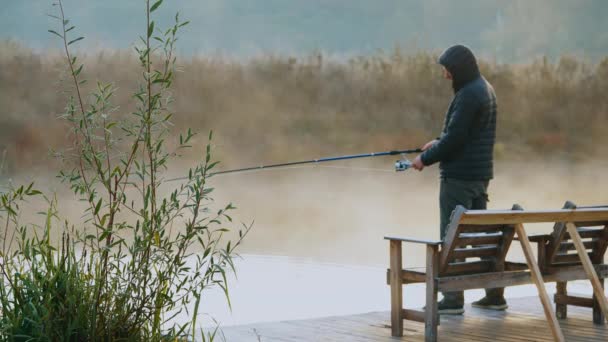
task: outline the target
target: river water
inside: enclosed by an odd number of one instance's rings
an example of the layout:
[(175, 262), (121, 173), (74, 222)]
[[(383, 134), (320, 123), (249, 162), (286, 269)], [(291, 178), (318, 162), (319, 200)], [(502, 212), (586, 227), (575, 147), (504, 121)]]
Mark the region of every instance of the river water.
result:
[[(232, 199), (239, 208), (237, 219), (247, 222), (256, 221), (241, 251), (242, 259), (237, 262), (238, 278), (231, 283), (232, 311), (228, 310), (220, 293), (210, 293), (205, 299), (204, 310), (224, 325), (307, 318), (390, 310), (389, 289), (385, 282), (388, 262), (388, 242), (382, 239), (384, 235), (406, 236), (424, 239), (438, 239), (438, 212), (437, 208), (438, 176), (436, 167), (419, 173), (412, 170), (402, 173), (376, 170), (377, 165), (363, 165), (354, 163), (345, 168), (307, 168), (271, 171), (215, 178), (214, 184), (218, 189), (218, 202)], [(520, 162), (497, 164), (495, 178), (491, 183), (489, 208), (506, 209), (517, 203), (528, 209), (559, 209), (567, 199), (581, 205), (608, 204), (608, 182), (605, 178), (606, 165), (600, 162), (581, 164), (558, 162), (544, 164)], [(424, 265), (424, 248), (407, 244), (404, 248), (404, 267), (419, 267)], [(420, 285), (407, 286), (404, 297), (406, 307), (420, 307), (424, 305), (424, 287)], [(534, 286), (520, 286), (507, 289), (506, 297), (530, 296), (537, 294)], [(524, 258), (519, 245), (514, 242), (507, 260), (524, 262)], [(590, 294), (591, 290), (585, 281), (569, 285), (569, 291)], [(525, 226), (529, 233), (551, 231), (551, 225), (536, 224)], [(476, 300), (483, 294), (482, 290), (466, 292), (466, 301)], [(554, 284), (546, 284), (550, 293), (554, 291)]]

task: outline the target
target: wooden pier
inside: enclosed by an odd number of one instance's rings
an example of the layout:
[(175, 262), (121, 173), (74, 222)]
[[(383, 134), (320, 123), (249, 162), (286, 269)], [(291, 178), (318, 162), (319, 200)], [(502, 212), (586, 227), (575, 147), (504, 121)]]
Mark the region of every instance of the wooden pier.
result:
[[(223, 332), (227, 341), (232, 342), (307, 341), (350, 341), (355, 342), (372, 341), (424, 341), (424, 324), (407, 321), (404, 326), (404, 336), (400, 338), (391, 337), (390, 320), (390, 311), (306, 320), (277, 322), (224, 327)], [(482, 310), (467, 306), (465, 314), (461, 316), (441, 316), (438, 336), (440, 341), (493, 341), (497, 342), (510, 341), (554, 341), (538, 297), (508, 299), (510, 307), (507, 311), (502, 312)], [(568, 318), (559, 321), (567, 341), (608, 341), (608, 325), (593, 325), (591, 308), (568, 307)]]

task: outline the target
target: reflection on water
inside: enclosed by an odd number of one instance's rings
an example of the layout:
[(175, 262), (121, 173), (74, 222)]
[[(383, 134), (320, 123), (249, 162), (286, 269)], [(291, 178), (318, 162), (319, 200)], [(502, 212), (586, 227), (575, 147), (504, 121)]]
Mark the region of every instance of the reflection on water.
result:
[[(227, 307), (222, 293), (218, 290), (207, 293), (201, 305), (206, 315), (200, 317), (201, 325), (214, 326), (211, 316), (220, 322), (222, 326), (237, 325), (268, 321), (282, 321), (390, 310), (390, 292), (386, 282), (386, 269), (379, 267), (345, 265), (314, 262), (308, 259), (270, 256), (246, 255), (238, 262), (238, 279), (233, 279), (231, 285), (232, 313)], [(407, 285), (404, 290), (404, 307), (420, 309), (425, 303), (425, 289), (423, 284)], [(536, 288), (532, 285), (507, 288), (505, 294), (507, 298), (512, 298), (537, 295)], [(569, 292), (591, 294), (591, 288), (586, 281), (569, 282)], [(484, 290), (471, 290), (465, 292), (466, 301), (471, 302), (484, 296)], [(555, 283), (547, 284), (547, 290), (552, 294), (555, 290)]]
[[(241, 251), (246, 256), (237, 264), (239, 278), (231, 288), (233, 313), (224, 308), (220, 295), (207, 295), (205, 309), (225, 325), (264, 321), (283, 320), (389, 310), (389, 289), (385, 282), (388, 262), (388, 242), (382, 239), (384, 235), (407, 236), (428, 239), (438, 239), (438, 175), (435, 167), (420, 173), (413, 171), (398, 173), (340, 169), (309, 168), (296, 170), (274, 171), (213, 179), (214, 184), (219, 190), (219, 202), (233, 200), (240, 209), (238, 219), (247, 222), (255, 219), (255, 225)], [(490, 186), (490, 208), (508, 209), (516, 202), (528, 209), (559, 209), (567, 199), (583, 205), (608, 203), (608, 183), (604, 176), (605, 165), (589, 163), (577, 166), (569, 163), (521, 164), (512, 163), (496, 165), (496, 176)], [(405, 245), (404, 250), (404, 267), (419, 267), (424, 265), (424, 248), (417, 245)], [(420, 307), (424, 305), (424, 289), (422, 285), (407, 286), (404, 297), (406, 307)], [(506, 289), (506, 297), (530, 296), (536, 294), (535, 287), (528, 285)], [(508, 257), (511, 261), (525, 261), (520, 246), (514, 242)], [(550, 232), (551, 224), (526, 225), (528, 232)], [(568, 286), (572, 292), (591, 293), (585, 281)], [(466, 291), (466, 301), (476, 300), (483, 294), (482, 290)], [(548, 292), (554, 291), (554, 284), (547, 284)]]
[[(317, 167), (230, 175), (212, 178), (211, 183), (217, 189), (216, 200), (219, 205), (232, 201), (238, 208), (235, 221), (256, 222), (240, 251), (244, 257), (236, 263), (239, 278), (232, 281), (230, 289), (232, 312), (228, 309), (221, 290), (214, 290), (204, 295), (200, 312), (208, 313), (224, 325), (382, 311), (389, 310), (389, 289), (385, 282), (388, 262), (388, 242), (382, 239), (384, 235), (406, 236), (424, 239), (438, 239), (438, 173), (435, 166), (419, 173), (412, 170), (400, 173), (363, 170), (364, 167), (391, 169), (392, 161), (375, 163), (345, 163), (339, 165), (360, 167), (358, 169), (324, 168)], [(606, 164), (602, 162), (587, 163), (578, 165), (564, 162), (540, 163), (503, 163), (496, 166), (496, 178), (490, 184), (490, 208), (507, 209), (517, 202), (527, 209), (558, 209), (568, 199), (580, 205), (608, 204), (608, 182), (605, 177)], [(422, 246), (408, 244), (404, 248), (404, 267), (424, 266), (424, 250)], [(422, 307), (424, 298), (423, 286), (419, 285), (407, 286), (404, 297), (406, 307)], [(60, 200), (65, 214), (78, 220), (81, 212), (76, 201)], [(536, 290), (531, 285), (507, 289), (506, 295), (511, 297), (536, 294)], [(513, 261), (523, 261), (521, 250), (515, 242), (507, 258)], [(550, 231), (551, 225), (526, 225), (529, 233)], [(568, 288), (574, 292), (591, 293), (585, 282)], [(483, 291), (467, 291), (467, 302), (477, 299)], [(209, 316), (200, 316), (203, 325), (213, 325)], [(175, 173), (166, 178), (184, 175)], [(549, 293), (555, 290), (548, 284)]]

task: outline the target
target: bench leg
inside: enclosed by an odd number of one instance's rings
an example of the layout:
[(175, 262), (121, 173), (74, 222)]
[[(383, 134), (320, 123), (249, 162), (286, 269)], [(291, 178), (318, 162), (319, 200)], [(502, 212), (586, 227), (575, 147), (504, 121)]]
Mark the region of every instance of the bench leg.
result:
[(391, 330), (392, 336), (397, 337), (403, 336), (403, 302), (402, 295), (403, 289), (402, 268), (402, 245), (401, 241), (394, 241), (390, 240), (390, 278), (391, 300)]
[(575, 246), (588, 279), (590, 280), (594, 293), (594, 301), (598, 304), (597, 306), (604, 316), (608, 316), (608, 300), (604, 292), (603, 282), (599, 279), (591, 260), (588, 255), (585, 247), (577, 230), (576, 226), (569, 221), (566, 226), (571, 239)]
[[(567, 304), (560, 303), (556, 303), (556, 315), (558, 319), (566, 319), (567, 317)], [(560, 295), (567, 296), (567, 282), (557, 282), (557, 288), (556, 286), (557, 294)]]
[(541, 273), (537, 263), (536, 262), (531, 245), (526, 232), (522, 224), (516, 224), (515, 227), (516, 232), (521, 244), (523, 252), (530, 270), (531, 277), (538, 290), (540, 300), (543, 306), (544, 312), (555, 341), (563, 342), (565, 339), (562, 332), (552, 307), (550, 299), (547, 293)]
[[(604, 316), (599, 302), (598, 299), (594, 293), (593, 300), (593, 320), (594, 324), (601, 325), (603, 325), (605, 321), (605, 317)], [(605, 283), (603, 278), (598, 280), (600, 280), (601, 287), (604, 288)]]
[(438, 271), (438, 250), (437, 246), (427, 245), (426, 256), (426, 298), (425, 321), (425, 341), (430, 342), (435, 342), (438, 338), (438, 327), (439, 321), (437, 297), (438, 297), (437, 281)]

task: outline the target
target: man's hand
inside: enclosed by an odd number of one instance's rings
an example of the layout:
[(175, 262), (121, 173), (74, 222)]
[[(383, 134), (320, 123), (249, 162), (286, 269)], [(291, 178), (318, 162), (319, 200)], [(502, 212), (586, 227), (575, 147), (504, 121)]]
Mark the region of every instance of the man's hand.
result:
[(422, 171), (423, 170), (425, 166), (421, 159), (421, 157), (419, 154), (414, 160), (412, 163), (412, 167), (417, 170), (420, 171)]
[(431, 147), (436, 143), (439, 141), (437, 140), (432, 140), (427, 143), (422, 147), (422, 151), (426, 151), (427, 150)]

